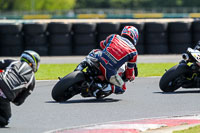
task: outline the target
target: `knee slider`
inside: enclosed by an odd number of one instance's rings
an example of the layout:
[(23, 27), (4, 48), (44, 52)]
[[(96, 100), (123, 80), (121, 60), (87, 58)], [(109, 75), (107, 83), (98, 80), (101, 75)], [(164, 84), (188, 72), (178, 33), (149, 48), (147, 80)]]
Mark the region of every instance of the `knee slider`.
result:
[(109, 82), (113, 84), (122, 88), (124, 83), (124, 82), (121, 77), (117, 74), (118, 75), (114, 75), (110, 77)]

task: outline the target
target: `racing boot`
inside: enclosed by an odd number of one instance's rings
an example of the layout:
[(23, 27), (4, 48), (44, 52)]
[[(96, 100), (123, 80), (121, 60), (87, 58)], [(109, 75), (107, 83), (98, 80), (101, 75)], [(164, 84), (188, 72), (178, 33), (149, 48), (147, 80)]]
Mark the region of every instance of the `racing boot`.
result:
[(94, 84), (92, 88), (96, 90), (93, 91), (93, 96), (96, 97), (97, 97), (97, 93), (99, 93), (102, 89), (102, 85), (98, 83), (96, 84)]
[(108, 86), (104, 88), (103, 88), (101, 84), (99, 84), (99, 87), (101, 88), (98, 89), (93, 93), (96, 98), (99, 99), (103, 98), (111, 94), (112, 93), (112, 89), (110, 84), (108, 84)]
[(116, 94), (123, 94), (124, 93), (126, 89), (126, 85), (124, 83), (122, 87), (122, 88), (118, 86), (114, 85), (111, 86), (112, 88), (113, 93)]

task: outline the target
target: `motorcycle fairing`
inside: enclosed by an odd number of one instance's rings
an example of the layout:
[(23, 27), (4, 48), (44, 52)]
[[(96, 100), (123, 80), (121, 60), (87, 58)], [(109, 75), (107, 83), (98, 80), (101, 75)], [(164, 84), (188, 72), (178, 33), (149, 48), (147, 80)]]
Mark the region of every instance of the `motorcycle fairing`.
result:
[(198, 65), (200, 65), (200, 57), (200, 51), (195, 49), (190, 48), (189, 47), (187, 51), (191, 53), (191, 54), (195, 59), (197, 62), (198, 63), (199, 63)]

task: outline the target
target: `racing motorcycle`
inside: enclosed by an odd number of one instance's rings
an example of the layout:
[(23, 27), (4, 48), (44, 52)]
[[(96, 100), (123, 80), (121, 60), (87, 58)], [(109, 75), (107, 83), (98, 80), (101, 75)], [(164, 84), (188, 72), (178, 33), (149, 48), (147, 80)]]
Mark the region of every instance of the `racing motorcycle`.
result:
[[(164, 92), (173, 92), (181, 87), (184, 88), (200, 88), (200, 51), (196, 49), (188, 48), (185, 54), (184, 52), (182, 55), (183, 60), (179, 62), (179, 64), (174, 66), (165, 72), (163, 76), (161, 78), (159, 84), (160, 89)], [(199, 80), (199, 82), (196, 81)]]
[[(96, 97), (97, 99), (101, 99), (106, 97), (113, 93), (112, 92), (111, 90), (105, 91), (104, 89), (109, 85), (108, 80), (107, 82), (99, 69), (99, 63), (96, 61), (92, 60), (92, 58), (87, 58), (86, 56), (86, 60), (78, 65), (79, 66), (80, 66), (84, 69), (80, 70), (76, 70), (76, 69), (72, 72), (64, 77), (59, 79), (59, 80), (55, 85), (52, 90), (52, 97), (55, 101), (59, 102), (63, 102), (66, 101), (74, 96), (78, 94), (81, 94), (82, 97)], [(124, 65), (117, 71), (120, 72), (124, 72), (125, 70), (125, 65)], [(123, 78), (125, 82), (127, 81)]]

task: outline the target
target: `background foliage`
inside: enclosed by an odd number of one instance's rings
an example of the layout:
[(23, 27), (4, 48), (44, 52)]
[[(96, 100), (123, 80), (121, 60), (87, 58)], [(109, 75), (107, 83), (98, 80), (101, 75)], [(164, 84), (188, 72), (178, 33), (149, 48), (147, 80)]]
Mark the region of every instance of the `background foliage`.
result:
[(82, 9), (93, 8), (110, 8), (125, 9), (144, 8), (156, 8), (161, 7), (159, 8), (166, 7), (199, 7), (200, 5), (200, 1), (198, 0), (0, 0), (0, 11), (45, 11), (64, 10)]
[(74, 8), (76, 3), (76, 0), (0, 0), (0, 10), (5, 11), (29, 11), (33, 10), (40, 11), (46, 11), (63, 10), (70, 10)]

